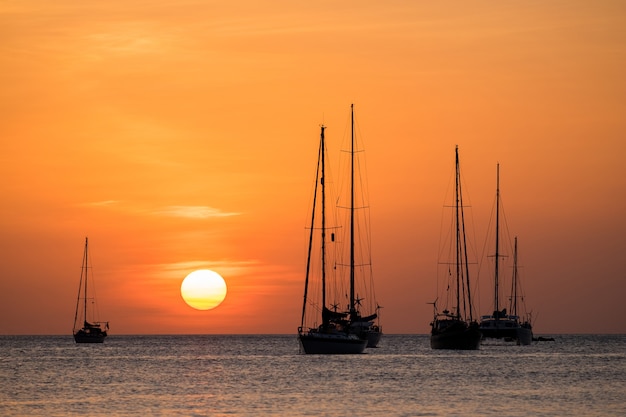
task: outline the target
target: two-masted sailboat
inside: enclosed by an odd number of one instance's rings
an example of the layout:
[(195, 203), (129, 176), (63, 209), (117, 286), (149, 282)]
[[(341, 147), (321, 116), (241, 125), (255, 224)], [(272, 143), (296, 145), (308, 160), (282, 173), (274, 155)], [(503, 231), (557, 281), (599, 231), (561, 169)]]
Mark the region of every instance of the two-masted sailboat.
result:
[[(366, 209), (365, 205), (356, 206), (354, 107), (351, 106), (351, 118), (349, 203), (346, 207), (349, 214), (347, 231), (348, 254), (344, 255), (340, 252), (344, 241), (338, 242), (333, 231), (328, 235), (328, 230), (340, 230), (326, 225), (327, 216), (326, 203), (327, 199), (326, 162), (326, 152), (324, 134), (325, 126), (321, 127), (320, 145), (313, 203), (313, 214), (311, 219), (301, 326), (298, 330), (300, 344), (305, 353), (331, 354), (362, 353), (366, 347), (376, 347), (382, 335), (382, 327), (375, 321), (378, 317), (377, 311), (371, 311), (366, 315), (361, 315), (365, 304), (356, 291), (358, 278), (360, 282), (371, 278), (371, 262), (368, 255), (366, 260), (357, 255), (357, 230), (366, 233), (357, 226), (356, 209)], [(320, 284), (321, 301), (315, 301), (316, 297), (308, 293), (314, 277)], [(318, 278), (311, 275), (315, 262), (312, 258), (313, 247), (320, 249)], [(347, 282), (348, 303), (345, 309), (341, 308)], [(368, 243), (367, 247), (359, 247), (359, 254), (371, 253)], [(332, 253), (328, 249), (328, 243), (338, 245)], [(372, 284), (370, 280), (368, 295), (373, 294)], [(345, 256), (349, 257), (349, 263), (342, 262)], [(367, 292), (368, 285), (358, 286)], [(318, 194), (322, 201), (318, 211)], [(321, 317), (321, 324), (315, 325), (318, 321)], [(345, 277), (344, 271), (348, 272), (349, 276)], [(315, 222), (318, 215), (320, 223)], [(331, 264), (330, 252), (333, 258)]]
[(88, 255), (88, 238), (85, 238), (85, 243), (77, 300), (73, 331), (73, 335), (76, 343), (102, 343), (107, 335), (107, 331), (109, 327), (108, 322), (101, 322), (96, 319), (96, 313), (95, 292), (93, 288), (93, 274), (90, 285), (89, 280), (89, 271), (90, 269)]
[(454, 237), (449, 240), (452, 259), (440, 262), (446, 265), (446, 285), (445, 309), (440, 313), (437, 308), (437, 301), (434, 302), (434, 317), (431, 323), (431, 332), (430, 343), (432, 349), (445, 349), (474, 350), (479, 349), (481, 337), (478, 323), (473, 319), (473, 312), (469, 271), (468, 251), (466, 235), (463, 199), (462, 195), (458, 145), (455, 152), (455, 180), (454, 203), (452, 207), (454, 211), (452, 225)]
[(518, 302), (519, 298), (523, 303), (523, 297), (521, 293), (518, 274), (517, 257), (517, 237), (515, 237), (513, 264), (513, 273), (511, 285), (511, 291), (509, 309), (508, 313), (506, 308), (500, 309), (500, 259), (503, 255), (500, 252), (500, 211), (501, 207), (499, 163), (497, 169), (495, 216), (495, 254), (493, 255), (494, 261), (494, 309), (491, 315), (482, 315), (480, 323), (480, 329), (484, 340), (487, 339), (500, 339), (506, 341), (513, 341), (520, 345), (530, 345), (532, 341), (532, 326), (529, 318), (525, 320), (521, 320), (518, 313), (521, 309)]
[[(309, 354), (354, 354), (363, 352), (367, 344), (367, 339), (351, 331), (349, 313), (338, 311), (338, 305), (329, 309), (329, 294), (334, 293), (333, 289), (340, 285), (337, 281), (337, 272), (334, 264), (337, 250), (330, 252), (328, 247), (331, 242), (334, 246), (336, 241), (334, 232), (328, 233), (328, 229), (335, 230), (335, 228), (326, 226), (327, 216), (327, 194), (326, 161), (325, 126), (321, 126), (320, 142), (313, 200), (313, 206), (309, 234), (303, 306), (302, 311), (301, 324), (298, 330), (298, 337), (303, 352)], [(309, 288), (319, 285), (318, 294), (309, 294)], [(333, 256), (332, 263), (330, 257), (331, 252)]]

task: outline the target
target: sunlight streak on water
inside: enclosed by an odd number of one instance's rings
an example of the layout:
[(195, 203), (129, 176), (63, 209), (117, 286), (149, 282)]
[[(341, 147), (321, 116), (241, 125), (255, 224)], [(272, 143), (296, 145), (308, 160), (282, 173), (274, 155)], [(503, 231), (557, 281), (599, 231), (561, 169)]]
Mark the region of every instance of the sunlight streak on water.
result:
[(338, 415), (423, 416), (622, 415), (626, 414), (626, 336), (558, 336), (555, 342), (534, 343), (530, 346), (484, 346), (477, 352), (431, 351), (427, 336), (386, 335), (378, 349), (368, 349), (365, 355), (339, 356), (300, 355), (295, 336), (110, 336), (103, 345), (75, 345), (71, 337), (32, 336), (0, 337), (0, 416), (57, 416), (65, 415), (118, 416), (141, 415), (184, 416), (204, 415), (225, 416), (333, 416)]

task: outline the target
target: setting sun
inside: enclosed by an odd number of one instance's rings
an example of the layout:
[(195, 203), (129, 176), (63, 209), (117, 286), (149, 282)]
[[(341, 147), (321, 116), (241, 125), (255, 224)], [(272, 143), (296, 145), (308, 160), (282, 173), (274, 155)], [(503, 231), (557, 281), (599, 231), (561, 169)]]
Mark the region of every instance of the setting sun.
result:
[[(362, 142), (362, 181), (367, 184), (367, 206), (355, 211), (372, 215), (364, 236), (371, 257), (362, 268), (371, 268), (387, 334), (430, 334), (436, 293), (444, 216), (450, 214), (445, 193), (454, 176), (454, 149), (458, 144), (473, 239), (472, 288), (478, 315), (494, 312), (494, 240), (487, 240), (496, 188), (496, 163), (502, 164), (502, 200), (510, 233), (518, 236), (522, 284), (539, 333), (626, 333), (626, 281), (624, 275), (626, 188), (622, 157), (626, 151), (626, 1), (419, 2), (151, 1), (0, 1), (0, 248), (0, 335), (66, 334), (74, 315), (84, 237), (89, 236), (100, 316), (111, 322), (112, 336), (146, 334), (295, 334), (301, 317), (312, 203), (321, 124), (325, 125), (325, 183), (341, 200), (327, 198), (328, 224), (339, 239), (334, 246), (348, 246), (348, 223), (339, 217), (349, 183), (350, 103), (355, 105), (354, 135)], [(342, 266), (337, 261), (337, 298), (333, 303), (346, 304)], [(199, 270), (215, 270), (227, 280), (197, 279), (185, 276)], [(498, 267), (509, 284), (513, 269)], [(513, 262), (513, 251), (506, 251), (506, 262)]]
[(199, 310), (208, 310), (216, 307), (226, 298), (227, 288), (224, 279), (216, 272), (209, 270), (198, 270), (189, 274), (183, 281), (181, 285), (181, 293), (182, 297), (187, 304), (192, 307)]

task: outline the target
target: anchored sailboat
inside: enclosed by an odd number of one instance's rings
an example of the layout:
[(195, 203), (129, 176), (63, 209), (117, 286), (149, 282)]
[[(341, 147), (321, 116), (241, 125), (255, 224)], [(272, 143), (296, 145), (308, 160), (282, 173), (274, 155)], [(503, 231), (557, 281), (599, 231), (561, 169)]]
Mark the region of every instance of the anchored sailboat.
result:
[(431, 334), (430, 343), (432, 349), (445, 349), (474, 350), (479, 349), (481, 335), (478, 324), (473, 317), (466, 232), (464, 220), (464, 211), (461, 182), (459, 158), (457, 145), (455, 152), (455, 180), (453, 228), (454, 238), (450, 242), (453, 246), (453, 259), (445, 263), (448, 267), (447, 274), (448, 282), (445, 299), (446, 305), (445, 309), (440, 313), (437, 308), (437, 301), (433, 302), (434, 310), (434, 317), (431, 323)]
[(77, 300), (73, 331), (73, 335), (76, 343), (103, 343), (104, 339), (107, 335), (107, 331), (109, 327), (108, 322), (95, 321), (95, 293), (93, 289), (93, 278), (90, 286), (88, 277), (89, 273), (88, 246), (88, 237), (85, 242)]
[(519, 345), (530, 345), (532, 341), (532, 327), (530, 319), (525, 320), (521, 320), (518, 311), (518, 298), (524, 299), (518, 295), (520, 287), (519, 284), (517, 262), (517, 237), (515, 237), (514, 249), (513, 272), (509, 310), (509, 315), (506, 308), (500, 310), (500, 299), (499, 294), (500, 280), (499, 273), (500, 259), (503, 255), (500, 252), (500, 229), (499, 231), (501, 202), (500, 195), (500, 187), (499, 164), (497, 166), (497, 173), (495, 229), (494, 280), (494, 309), (492, 315), (485, 315), (481, 316), (480, 329), (482, 333), (483, 339), (502, 339), (506, 341), (514, 341)]
[(339, 201), (339, 205), (346, 217), (342, 224), (350, 224), (349, 229), (342, 229), (350, 234), (343, 239), (348, 242), (348, 247), (344, 246), (344, 259), (349, 259), (349, 264), (344, 262), (342, 271), (349, 274), (350, 289), (347, 309), (349, 313), (351, 331), (368, 340), (367, 347), (376, 347), (382, 336), (382, 327), (380, 323), (380, 309), (375, 296), (373, 270), (371, 256), (371, 238), (369, 204), (367, 196), (367, 187), (364, 152), (357, 139), (355, 124), (354, 105), (351, 105), (350, 122), (350, 149), (344, 153), (349, 155), (349, 174), (341, 177), (350, 179), (341, 195), (344, 201)]
[[(326, 219), (326, 188), (324, 127), (322, 126), (315, 193), (307, 263), (307, 270), (301, 326), (298, 330), (300, 343), (306, 353), (361, 353), (366, 347), (376, 347), (382, 336), (382, 328), (378, 320), (378, 312), (381, 307), (377, 305), (374, 296), (370, 249), (368, 208), (363, 195), (357, 196), (356, 189), (365, 187), (356, 178), (357, 170), (354, 107), (351, 105), (350, 170), (348, 187), (349, 191), (342, 195), (350, 200), (339, 207), (347, 209), (348, 218), (344, 223), (350, 226), (341, 228), (349, 235), (339, 242), (338, 250), (333, 252), (334, 262), (330, 268)], [(321, 263), (320, 277), (321, 285), (321, 304), (315, 304), (308, 291), (311, 280), (311, 268), (315, 265), (312, 260), (312, 248), (317, 247), (314, 240), (316, 230), (320, 231)], [(321, 317), (322, 323), (317, 327), (304, 324), (310, 318), (312, 307), (316, 307), (315, 312), (317, 320)], [(316, 206), (318, 191), (321, 199), (321, 225), (317, 230), (316, 220)], [(335, 233), (331, 233), (330, 242), (335, 245)], [(349, 263), (338, 261), (349, 257)], [(339, 249), (345, 249), (346, 253), (339, 254)], [(348, 242), (347, 248), (341, 244)], [(341, 273), (337, 276), (337, 268)]]
[[(338, 311), (337, 303), (329, 309), (328, 299), (329, 293), (333, 293), (338, 284), (335, 278), (336, 268), (330, 268), (328, 245), (335, 242), (335, 233), (328, 235), (326, 221), (327, 214), (326, 205), (326, 150), (324, 134), (325, 126), (322, 126), (313, 201), (313, 207), (310, 228), (304, 295), (301, 324), (298, 330), (299, 341), (303, 351), (308, 354), (354, 354), (363, 352), (367, 344), (367, 339), (358, 334), (351, 331), (350, 327), (351, 321), (350, 312)], [(316, 296), (309, 294), (309, 286), (320, 285), (320, 301)], [(319, 256), (315, 256), (314, 251), (319, 250)], [(322, 200), (318, 206), (318, 197)], [(313, 276), (314, 270), (318, 276)], [(315, 325), (320, 320), (321, 324)]]

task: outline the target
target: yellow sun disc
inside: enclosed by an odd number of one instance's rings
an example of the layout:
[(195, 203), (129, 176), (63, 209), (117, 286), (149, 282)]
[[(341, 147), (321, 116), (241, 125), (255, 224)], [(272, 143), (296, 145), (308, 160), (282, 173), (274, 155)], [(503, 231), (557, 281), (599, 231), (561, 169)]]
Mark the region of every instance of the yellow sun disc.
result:
[(224, 279), (216, 272), (209, 270), (197, 270), (186, 276), (181, 285), (181, 293), (182, 297), (187, 304), (192, 307), (199, 310), (208, 310), (216, 307), (226, 298), (227, 288)]

